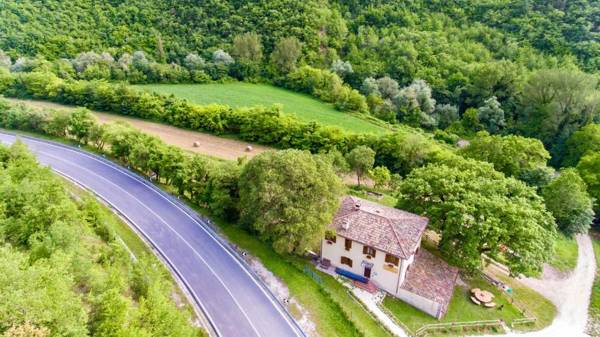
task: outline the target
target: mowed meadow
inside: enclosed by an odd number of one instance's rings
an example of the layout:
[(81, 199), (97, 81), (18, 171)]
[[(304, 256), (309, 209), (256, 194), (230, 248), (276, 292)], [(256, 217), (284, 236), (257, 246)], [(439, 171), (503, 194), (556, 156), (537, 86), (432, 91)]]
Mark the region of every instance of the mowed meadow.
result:
[(177, 97), (189, 100), (190, 102), (204, 105), (215, 103), (229, 105), (233, 107), (268, 106), (275, 104), (282, 104), (284, 112), (294, 114), (303, 121), (307, 122), (314, 121), (325, 125), (336, 126), (347, 131), (355, 132), (380, 134), (390, 132), (387, 128), (375, 124), (366, 118), (362, 118), (356, 114), (338, 111), (330, 104), (325, 103), (304, 94), (294, 92), (266, 84), (258, 84), (235, 82), (233, 83), (196, 84), (161, 84), (137, 85), (136, 87), (145, 90), (167, 95), (173, 94)]

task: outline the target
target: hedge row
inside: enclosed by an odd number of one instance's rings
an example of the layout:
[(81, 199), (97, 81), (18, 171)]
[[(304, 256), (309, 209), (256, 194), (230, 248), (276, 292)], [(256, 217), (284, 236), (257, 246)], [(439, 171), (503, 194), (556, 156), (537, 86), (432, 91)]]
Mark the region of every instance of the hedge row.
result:
[(30, 109), (22, 105), (12, 105), (0, 99), (0, 128), (26, 131), (74, 140), (94, 147), (98, 151), (106, 154), (134, 168), (139, 172), (177, 189), (179, 194), (191, 200), (196, 204), (208, 209), (214, 214), (225, 219), (236, 220), (238, 213), (238, 182), (242, 166), (233, 161), (223, 161), (199, 155), (189, 155), (179, 148), (165, 144), (159, 138), (145, 134), (127, 124), (115, 123), (104, 125), (99, 125), (87, 109), (79, 109), (72, 112)]
[(375, 150), (377, 163), (386, 166), (394, 172), (406, 174), (413, 168), (434, 160), (436, 154), (446, 151), (446, 148), (418, 130), (406, 127), (395, 132), (381, 136), (345, 132), (338, 128), (323, 125), (314, 122), (304, 123), (293, 116), (283, 113), (278, 106), (269, 107), (233, 108), (229, 106), (214, 104), (201, 106), (170, 96), (165, 96), (138, 90), (124, 84), (113, 84), (101, 81), (74, 81), (61, 79), (51, 73), (37, 72), (13, 74), (6, 72), (0, 72), (0, 93), (14, 97), (43, 99), (65, 104), (83, 106), (95, 110), (104, 111), (158, 121), (182, 128), (204, 131), (216, 134), (233, 134), (244, 140), (282, 148), (292, 148), (308, 150), (314, 153), (336, 149), (344, 153), (360, 145), (366, 145)]

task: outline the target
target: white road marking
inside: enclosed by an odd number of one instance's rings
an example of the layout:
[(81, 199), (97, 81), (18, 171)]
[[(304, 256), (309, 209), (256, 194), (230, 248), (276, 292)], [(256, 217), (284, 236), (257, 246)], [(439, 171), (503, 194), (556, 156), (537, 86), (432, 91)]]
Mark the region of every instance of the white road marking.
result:
[[(104, 200), (120, 213), (124, 217), (136, 227), (146, 238), (159, 252), (168, 263), (177, 273), (182, 282), (184, 283), (196, 301), (203, 311), (203, 314), (207, 316), (210, 321), (213, 322), (212, 318), (204, 306), (199, 299), (193, 288), (189, 284), (183, 277), (183, 275), (176, 266), (147, 233), (134, 221), (130, 218), (117, 206), (111, 203), (105, 196), (100, 193), (93, 190), (92, 188), (71, 176), (55, 168), (51, 168), (59, 174), (67, 178), (89, 190)], [(212, 323), (212, 328), (216, 331), (217, 335), (222, 336), (221, 332), (218, 329), (214, 323)]]
[(93, 176), (95, 176), (107, 182), (135, 200), (163, 223), (185, 243), (194, 253), (207, 267), (227, 292), (248, 322), (257, 336), (262, 337), (242, 307), (222, 280), (202, 256), (192, 247), (190, 243), (167, 223), (162, 217), (157, 214), (149, 207), (140, 200), (116, 184), (105, 178), (82, 166), (68, 160), (45, 153), (43, 155), (54, 158), (60, 161), (64, 161), (89, 173)]
[(128, 171), (121, 168), (115, 164), (110, 164), (91, 155), (84, 152), (72, 149), (67, 146), (61, 146), (50, 142), (42, 141), (30, 137), (26, 137), (28, 140), (63, 149), (85, 156), (129, 177), (139, 182), (152, 192), (157, 194), (162, 198), (177, 208), (195, 223), (199, 227), (216, 243), (223, 248), (226, 253), (231, 256), (240, 267), (252, 280), (260, 289), (283, 317), (298, 337), (304, 337), (298, 331), (299, 327), (295, 327), (289, 320), (289, 316), (285, 313), (282, 310), (279, 303), (275, 302), (271, 296), (258, 282), (230, 251), (203, 226), (178, 205), (174, 203), (168, 198), (161, 193), (155, 190), (155, 186), (149, 184), (145, 181), (129, 173)]

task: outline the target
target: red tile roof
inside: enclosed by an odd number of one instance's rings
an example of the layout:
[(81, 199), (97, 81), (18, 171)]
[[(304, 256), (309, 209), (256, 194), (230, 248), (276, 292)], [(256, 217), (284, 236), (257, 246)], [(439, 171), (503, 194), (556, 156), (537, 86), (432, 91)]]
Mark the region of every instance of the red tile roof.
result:
[(420, 242), (423, 233), (428, 223), (428, 219), (411, 213), (394, 208), (385, 206), (363, 199), (351, 196), (345, 196), (330, 226), (341, 236), (375, 248), (407, 260), (414, 253)]
[(424, 249), (420, 249), (416, 255), (414, 261), (410, 266), (401, 288), (441, 304), (443, 309), (442, 312), (445, 313), (453, 295), (454, 286), (458, 276), (458, 268), (449, 265), (443, 260)]

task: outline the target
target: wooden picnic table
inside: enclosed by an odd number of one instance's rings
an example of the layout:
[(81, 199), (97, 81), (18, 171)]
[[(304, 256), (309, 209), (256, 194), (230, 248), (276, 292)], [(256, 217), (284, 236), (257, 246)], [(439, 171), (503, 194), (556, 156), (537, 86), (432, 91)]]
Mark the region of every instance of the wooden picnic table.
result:
[(491, 292), (483, 290), (477, 290), (479, 291), (474, 291), (473, 295), (474, 295), (476, 299), (482, 303), (489, 303), (493, 301), (494, 297), (494, 296)]

